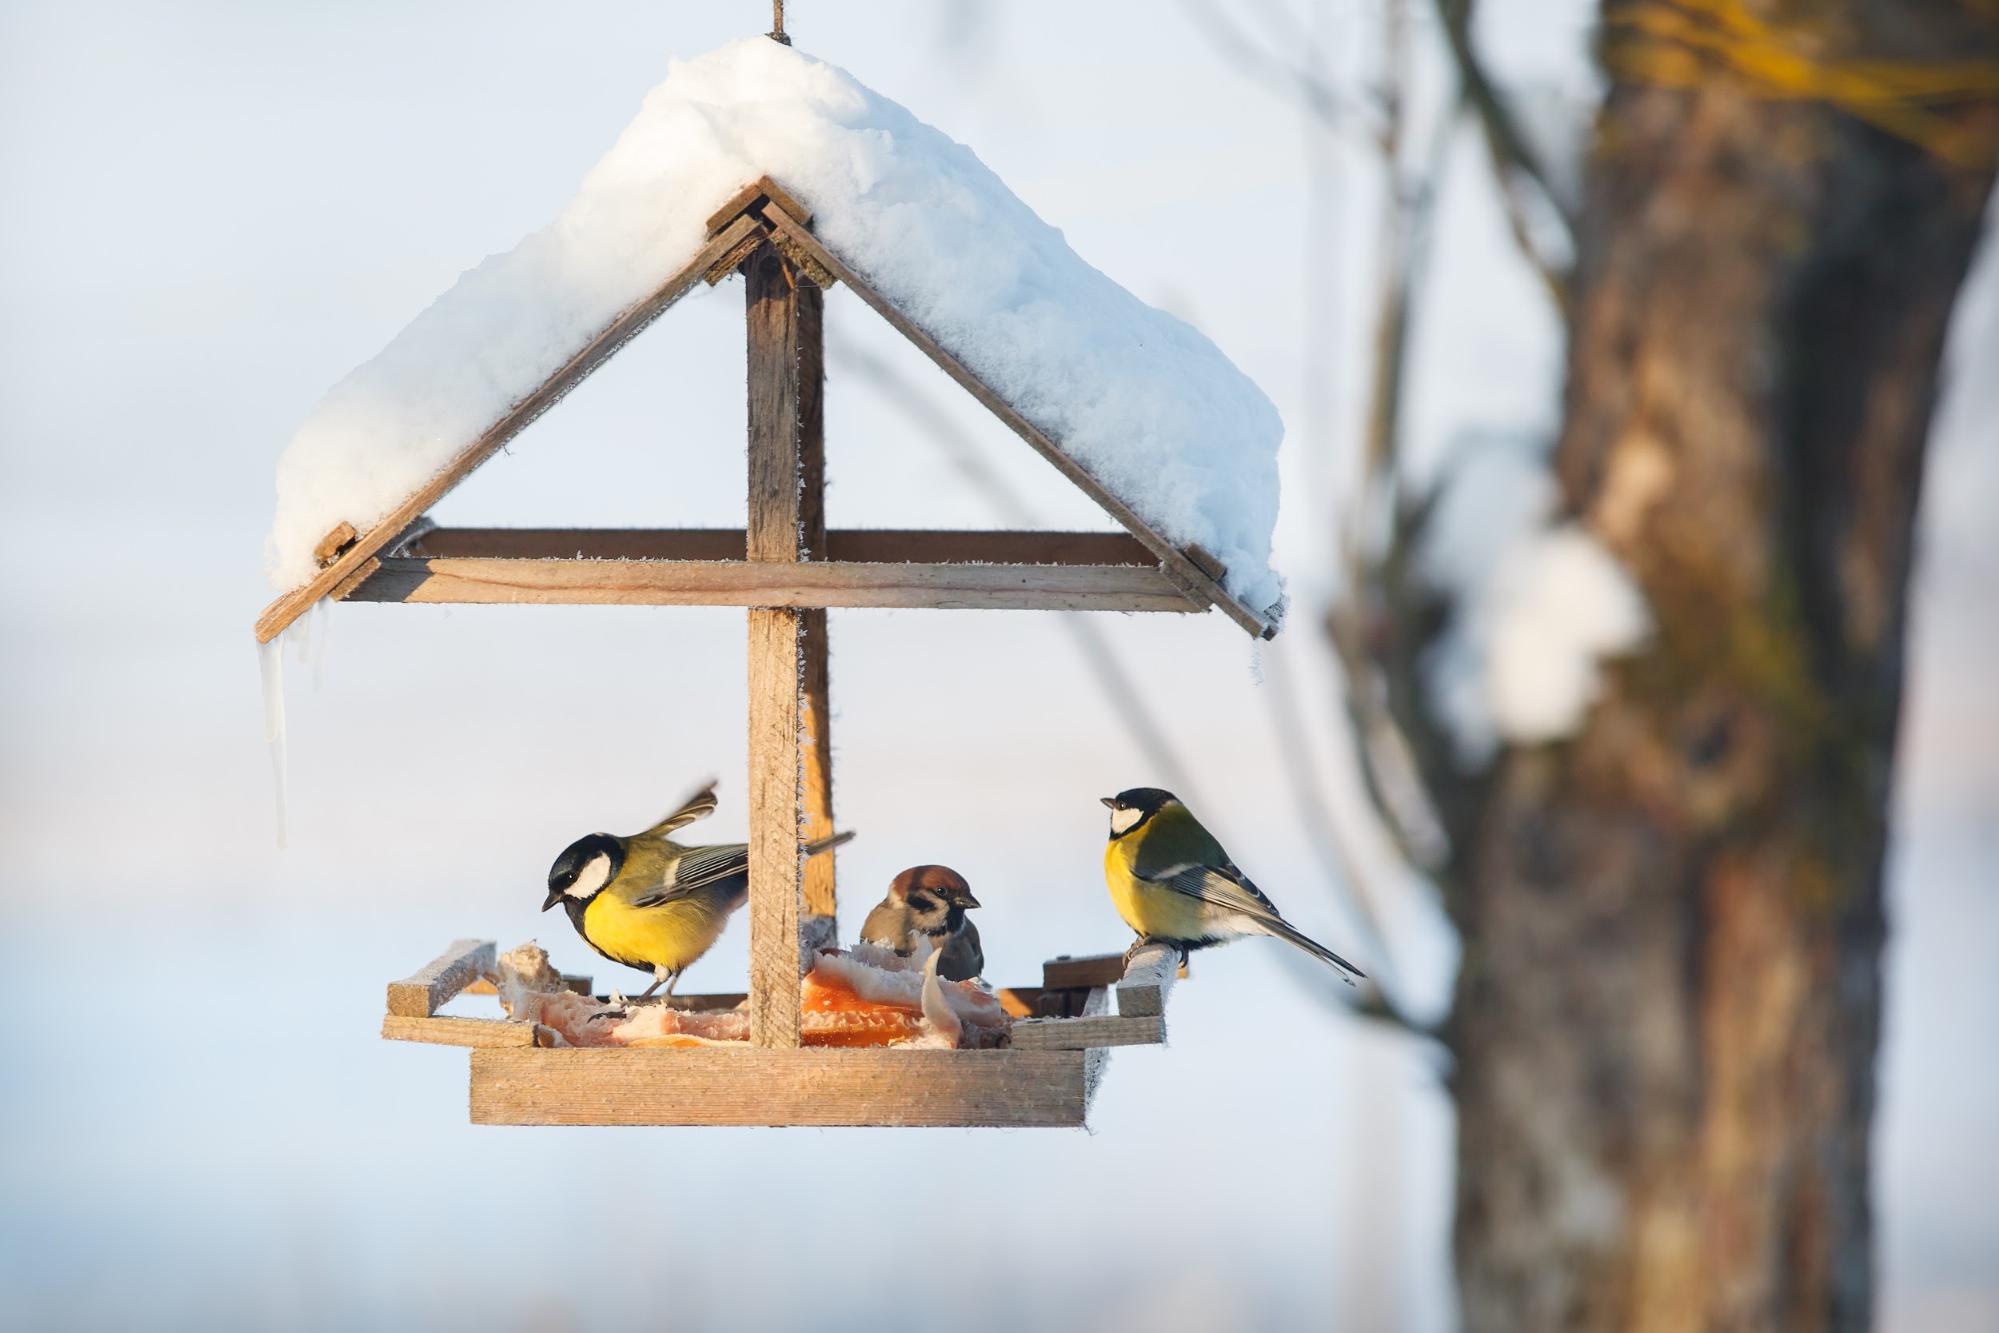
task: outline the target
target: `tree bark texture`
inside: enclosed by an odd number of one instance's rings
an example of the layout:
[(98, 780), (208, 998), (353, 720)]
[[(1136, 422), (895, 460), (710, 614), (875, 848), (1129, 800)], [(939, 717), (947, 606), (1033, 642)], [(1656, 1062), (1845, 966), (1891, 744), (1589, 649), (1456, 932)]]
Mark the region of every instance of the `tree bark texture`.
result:
[[(1626, 565), (1648, 598), (1656, 629), (1647, 650), (1615, 667), (1583, 730), (1565, 744), (1509, 750), (1481, 785), (1475, 825), (1463, 834), (1451, 904), (1466, 945), (1450, 1026), (1460, 1120), (1455, 1244), (1464, 1319), (1469, 1329), (1865, 1328), (1873, 1311), (1868, 1153), (1882, 996), (1883, 878), (1915, 514), (1946, 323), (1979, 236), (1994, 164), (1955, 165), (1824, 102), (1767, 97), (1731, 75), (1686, 90), (1614, 81), (1599, 121), (1579, 239), (1567, 397), (1556, 461), (1568, 509)], [(1837, 0), (1814, 7), (1743, 7), (1773, 24), (1805, 13), (1841, 56), (1908, 61), (1999, 59), (1999, 25), (1955, 4)], [(1999, 110), (1990, 100), (1950, 107), (1954, 125), (1993, 144)]]

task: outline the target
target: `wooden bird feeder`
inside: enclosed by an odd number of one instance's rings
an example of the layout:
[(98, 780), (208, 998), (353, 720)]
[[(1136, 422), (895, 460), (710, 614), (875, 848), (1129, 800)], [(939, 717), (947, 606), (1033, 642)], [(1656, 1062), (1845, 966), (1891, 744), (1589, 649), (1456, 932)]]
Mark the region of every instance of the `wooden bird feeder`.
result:
[[(490, 1124), (1080, 1126), (1107, 1047), (1163, 1042), (1165, 997), (1177, 970), (1168, 949), (1048, 962), (1040, 985), (999, 992), (1015, 1021), (1004, 1049), (807, 1049), (800, 1045), (801, 950), (836, 940), (833, 857), (803, 858), (802, 844), (833, 832), (827, 609), (849, 607), (1198, 613), (1216, 607), (1254, 636), (1272, 636), (1276, 621), (1223, 590), (1224, 569), (1204, 549), (1174, 545), (813, 234), (811, 213), (767, 176), (744, 187), (710, 217), (706, 246), (647, 298), (622, 311), (598, 336), (366, 532), (342, 522), (317, 545), (318, 575), (270, 604), (255, 626), (267, 643), (320, 600), (400, 603), (722, 605), (748, 608), (749, 995), (679, 997), (686, 1008), (748, 1007), (751, 1037), (746, 1049), (564, 1048), (531, 1023), (439, 1016), (438, 1009), (494, 968), (493, 944), (461, 940), (416, 976), (390, 985), (383, 1037), (471, 1047), (471, 1120)], [(689, 290), (738, 274), (745, 278), (748, 382), (748, 505), (746, 530), (442, 529), (424, 517), (433, 504)], [(827, 531), (824, 506), (822, 311), (826, 289), (850, 289), (1123, 526), (1124, 532)]]

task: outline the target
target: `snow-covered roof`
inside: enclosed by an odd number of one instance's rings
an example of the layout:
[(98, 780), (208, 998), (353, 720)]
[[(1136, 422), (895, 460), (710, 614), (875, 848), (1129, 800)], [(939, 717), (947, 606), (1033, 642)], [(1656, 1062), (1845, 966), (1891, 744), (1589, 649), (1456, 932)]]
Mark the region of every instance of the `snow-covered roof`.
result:
[(343, 521), (365, 534), (463, 455), (464, 450), (702, 251), (709, 214), (748, 182), (769, 175), (811, 210), (820, 241), (1169, 542), (1202, 547), (1226, 567), (1225, 590), (1249, 609), (1275, 608), (1283, 587), (1270, 562), (1282, 424), (1270, 400), (1201, 332), (1140, 300), (1083, 260), (966, 148), (833, 66), (759, 36), (671, 66), (633, 121), (554, 222), (466, 273), (380, 352), (333, 387), (295, 434), (277, 466), (278, 507), (266, 554), (273, 585), (288, 593), (320, 575), (314, 548)]

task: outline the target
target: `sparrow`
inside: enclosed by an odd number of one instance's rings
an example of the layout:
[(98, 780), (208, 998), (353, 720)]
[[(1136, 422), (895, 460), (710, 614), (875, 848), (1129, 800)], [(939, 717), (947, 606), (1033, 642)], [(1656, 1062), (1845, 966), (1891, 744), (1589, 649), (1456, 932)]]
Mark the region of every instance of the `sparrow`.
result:
[(870, 911), (861, 930), (862, 941), (893, 949), (900, 957), (915, 954), (919, 938), (927, 938), (940, 955), (937, 973), (946, 980), (968, 980), (981, 975), (984, 961), (978, 932), (965, 913), (980, 906), (962, 875), (942, 865), (920, 865), (904, 870), (895, 877), (884, 900)]

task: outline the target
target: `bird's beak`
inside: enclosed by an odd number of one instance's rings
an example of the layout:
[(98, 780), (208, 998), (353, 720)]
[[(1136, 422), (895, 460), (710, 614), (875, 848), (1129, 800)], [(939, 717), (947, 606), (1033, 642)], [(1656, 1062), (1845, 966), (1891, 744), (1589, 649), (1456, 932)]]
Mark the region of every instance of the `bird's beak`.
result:
[(982, 905), (969, 890), (958, 895), (958, 901), (960, 906), (967, 909), (976, 909)]
[(1108, 808), (1113, 809), (1117, 808), (1116, 798), (1112, 797), (1104, 797), (1099, 799), (1103, 805)]
[(541, 910), (545, 912), (561, 901), (564, 896), (563, 890), (556, 888), (550, 888)]

